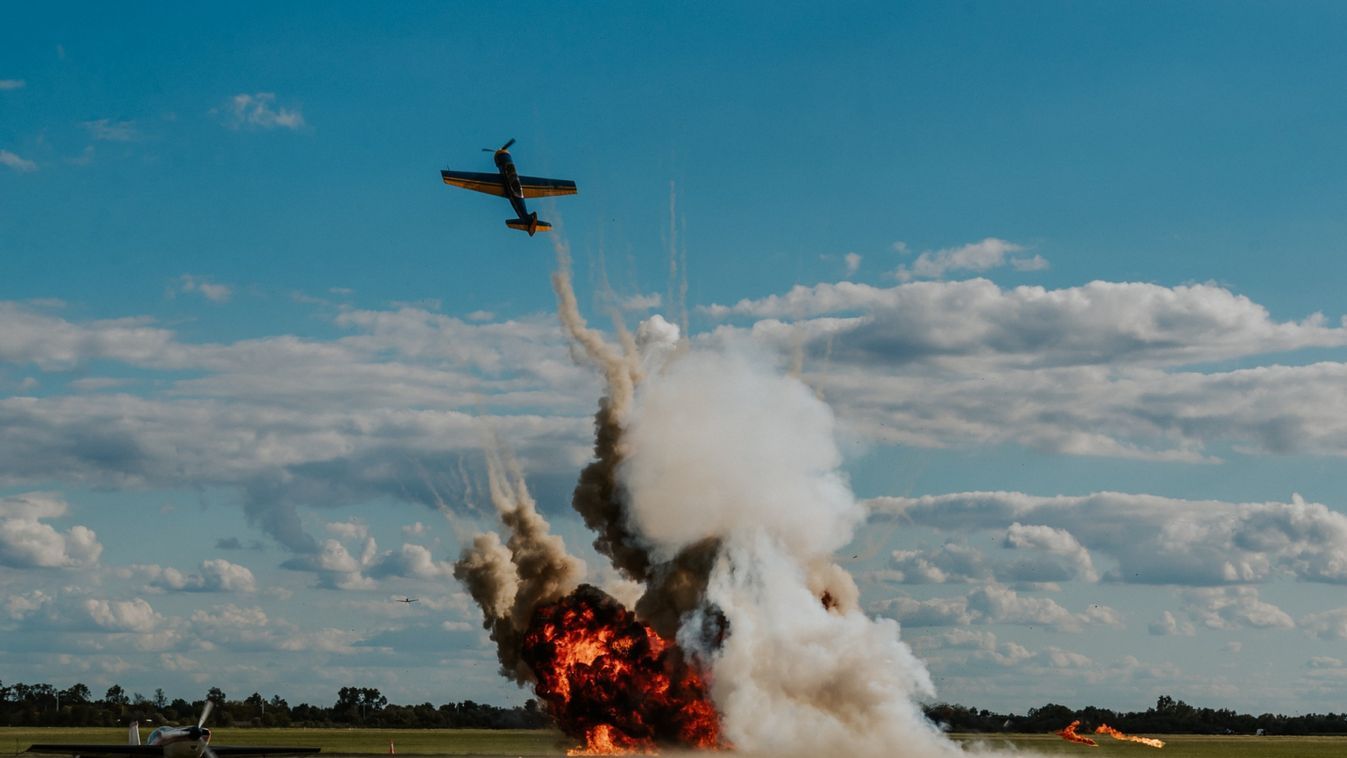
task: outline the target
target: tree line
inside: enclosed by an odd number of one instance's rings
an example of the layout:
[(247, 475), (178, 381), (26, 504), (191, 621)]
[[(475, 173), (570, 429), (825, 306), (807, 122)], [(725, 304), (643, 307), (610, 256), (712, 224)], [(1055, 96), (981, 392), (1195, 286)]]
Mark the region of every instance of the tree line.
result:
[(48, 684), (0, 683), (0, 723), (9, 726), (73, 726), (118, 727), (136, 720), (145, 726), (170, 724), (181, 725), (195, 723), (208, 699), (215, 703), (210, 719), (210, 726), (235, 727), (279, 727), (462, 728), (515, 729), (542, 728), (550, 725), (550, 719), (532, 698), (522, 706), (502, 707), (465, 700), (457, 703), (406, 705), (391, 704), (377, 688), (342, 687), (333, 705), (290, 704), (278, 695), (267, 698), (256, 692), (240, 700), (233, 700), (217, 687), (210, 688), (205, 699), (190, 701), (180, 698), (170, 700), (160, 688), (150, 696), (127, 692), (117, 683), (108, 688), (102, 697), (97, 699), (86, 684), (77, 683), (63, 690)]
[(924, 707), (927, 718), (949, 730), (957, 732), (994, 732), (1039, 733), (1058, 730), (1075, 720), (1082, 722), (1077, 731), (1084, 734), (1103, 723), (1127, 733), (1140, 734), (1222, 734), (1313, 735), (1347, 734), (1347, 713), (1308, 714), (1291, 716), (1268, 713), (1257, 715), (1239, 713), (1233, 710), (1196, 707), (1162, 694), (1153, 707), (1144, 711), (1124, 712), (1090, 706), (1076, 710), (1054, 703), (1031, 709), (1024, 715), (992, 712), (955, 704), (940, 703)]
[[(333, 705), (290, 704), (278, 695), (267, 698), (256, 692), (240, 700), (230, 700), (220, 688), (211, 687), (203, 700), (169, 699), (161, 688), (149, 696), (127, 692), (115, 683), (98, 699), (83, 682), (60, 690), (49, 684), (0, 684), (0, 724), (11, 726), (86, 726), (119, 727), (138, 720), (142, 725), (194, 724), (208, 699), (215, 703), (210, 724), (227, 727), (282, 727), (459, 728), (516, 729), (545, 728), (551, 723), (547, 713), (531, 698), (523, 706), (501, 707), (465, 700), (457, 703), (406, 705), (391, 704), (377, 688), (342, 687)], [(1289, 735), (1347, 734), (1347, 713), (1288, 715), (1265, 713), (1256, 716), (1231, 710), (1196, 707), (1164, 694), (1146, 711), (1124, 712), (1090, 706), (1076, 710), (1053, 702), (1030, 710), (1025, 714), (1001, 713), (943, 702), (924, 707), (927, 718), (953, 732), (1040, 733), (1054, 731), (1076, 720), (1082, 721), (1082, 733), (1103, 723), (1136, 734), (1250, 734)]]

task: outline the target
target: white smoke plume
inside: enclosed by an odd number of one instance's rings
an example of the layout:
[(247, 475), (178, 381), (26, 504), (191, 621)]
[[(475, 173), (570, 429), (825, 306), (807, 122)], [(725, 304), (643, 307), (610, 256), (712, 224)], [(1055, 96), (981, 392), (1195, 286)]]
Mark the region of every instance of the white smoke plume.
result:
[[(675, 354), (638, 387), (622, 439), (625, 455), (617, 474), (628, 499), (633, 530), (651, 543), (653, 555), (661, 561), (711, 539), (718, 547), (698, 610), (683, 616), (679, 644), (711, 664), (712, 699), (721, 710), (727, 738), (743, 753), (780, 755), (953, 755), (963, 752), (925, 719), (915, 698), (935, 695), (927, 670), (899, 638), (897, 623), (869, 618), (859, 608), (855, 583), (830, 557), (849, 541), (864, 516), (841, 471), (832, 411), (807, 387), (743, 344)], [(708, 640), (707, 628), (726, 630)]]

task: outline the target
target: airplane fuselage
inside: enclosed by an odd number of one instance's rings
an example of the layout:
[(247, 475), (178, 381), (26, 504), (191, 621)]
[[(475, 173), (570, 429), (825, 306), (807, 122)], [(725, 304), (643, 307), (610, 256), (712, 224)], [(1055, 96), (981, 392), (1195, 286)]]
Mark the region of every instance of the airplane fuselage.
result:
[(513, 161), (508, 151), (503, 149), (495, 151), (493, 159), (500, 173), (506, 192), (506, 196), (520, 219), (526, 219), (529, 215), (524, 199), (522, 187)]
[(210, 740), (210, 730), (205, 728), (191, 727), (161, 727), (152, 731), (144, 744), (162, 747), (164, 758), (200, 758)]

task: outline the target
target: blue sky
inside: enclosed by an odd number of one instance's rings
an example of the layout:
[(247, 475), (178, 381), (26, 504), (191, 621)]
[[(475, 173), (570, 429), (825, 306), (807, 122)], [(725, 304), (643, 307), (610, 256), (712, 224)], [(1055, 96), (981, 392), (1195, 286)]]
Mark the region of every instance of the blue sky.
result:
[[(488, 148), (514, 137), (521, 172), (575, 179), (580, 195), (534, 204), (572, 246), (582, 307), (597, 325), (617, 300), (629, 325), (678, 304), (669, 250), (685, 252), (691, 334), (702, 345), (744, 332), (791, 361), (837, 412), (847, 472), (874, 523), (844, 556), (871, 613), (896, 617), (945, 698), (992, 709), (1058, 702), (1142, 709), (1160, 694), (1259, 712), (1316, 710), (1347, 695), (1347, 543), (1344, 285), (1347, 11), (1333, 3), (879, 3), (848, 6), (408, 3), (389, 9), (354, 4), (9, 8), (0, 29), (0, 484), (3, 678), (189, 695), (210, 686), (326, 703), (342, 685), (378, 686), (395, 702), (525, 698), (497, 675), (474, 609), (447, 571), (466, 534), (483, 524), (480, 418), (518, 451), (542, 509), (599, 580), (611, 578), (567, 502), (586, 455), (600, 378), (571, 358), (555, 316), (552, 245), (505, 229), (506, 203), (441, 186), (438, 169), (489, 170)], [(1105, 511), (1118, 528), (1093, 528)]]

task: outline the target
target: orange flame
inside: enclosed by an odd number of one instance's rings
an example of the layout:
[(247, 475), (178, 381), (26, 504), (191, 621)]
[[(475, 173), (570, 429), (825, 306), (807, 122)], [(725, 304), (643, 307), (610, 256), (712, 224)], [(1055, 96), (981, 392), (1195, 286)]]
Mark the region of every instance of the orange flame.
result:
[(1152, 738), (1129, 735), (1105, 724), (1101, 724), (1096, 728), (1095, 733), (1100, 734), (1106, 734), (1117, 740), (1134, 742), (1155, 748), (1163, 748), (1165, 744), (1163, 740)]
[(1098, 746), (1096, 741), (1088, 737), (1077, 734), (1076, 729), (1079, 725), (1081, 721), (1077, 720), (1071, 723), (1061, 730), (1054, 732), (1064, 739), (1068, 741), (1094, 747)]
[(627, 738), (619, 734), (615, 735), (613, 727), (607, 724), (599, 724), (585, 733), (585, 745), (567, 750), (567, 756), (615, 755), (639, 753), (648, 755), (657, 753), (653, 748), (641, 745), (633, 746)]
[(727, 747), (720, 735), (719, 715), (710, 701), (701, 674), (685, 660), (678, 647), (657, 634), (614, 599), (591, 585), (581, 585), (575, 592), (555, 603), (537, 609), (525, 638), (521, 656), (537, 676), (536, 691), (563, 732), (584, 741), (571, 755), (599, 755), (629, 753), (653, 754), (661, 744), (708, 750)]

